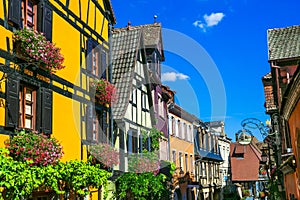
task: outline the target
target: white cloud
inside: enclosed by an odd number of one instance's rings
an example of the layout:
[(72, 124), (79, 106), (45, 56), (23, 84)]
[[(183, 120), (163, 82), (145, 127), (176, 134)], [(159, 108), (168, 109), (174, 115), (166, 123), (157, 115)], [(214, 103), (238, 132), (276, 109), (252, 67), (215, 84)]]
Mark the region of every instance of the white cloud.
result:
[(177, 80), (184, 80), (189, 79), (189, 76), (186, 75), (181, 73), (169, 72), (165, 72), (167, 73), (163, 73), (161, 79), (163, 80), (161, 81), (166, 81), (175, 82)]
[(201, 29), (205, 32), (206, 32), (206, 28), (209, 27), (215, 26), (224, 18), (225, 14), (223, 13), (212, 13), (209, 15), (205, 14), (203, 17), (203, 18), (205, 22), (200, 21), (202, 20), (197, 20), (194, 22), (193, 23), (194, 26)]
[(218, 24), (223, 18), (225, 15), (222, 13), (212, 13), (208, 16), (206, 13), (204, 16), (205, 21), (208, 27), (214, 26)]

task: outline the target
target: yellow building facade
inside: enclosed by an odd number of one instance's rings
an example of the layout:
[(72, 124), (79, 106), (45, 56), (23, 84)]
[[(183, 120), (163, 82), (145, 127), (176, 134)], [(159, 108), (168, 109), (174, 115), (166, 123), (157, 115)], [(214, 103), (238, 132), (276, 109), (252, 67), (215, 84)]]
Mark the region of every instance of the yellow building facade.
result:
[[(109, 42), (110, 26), (115, 23), (115, 19), (110, 0), (92, 0), (86, 1), (64, 0), (3, 0), (0, 6), (0, 147), (4, 147), (4, 141), (14, 134), (16, 129), (27, 129), (50, 135), (50, 137), (55, 137), (62, 144), (64, 153), (62, 161), (75, 160), (86, 160), (88, 145), (109, 140), (110, 108), (94, 103), (93, 95), (89, 87), (91, 80), (103, 78), (109, 80), (111, 79), (109, 64), (110, 47)], [(63, 64), (64, 68), (53, 73), (41, 68), (42, 64), (28, 59), (17, 51), (13, 36), (15, 31), (23, 29), (26, 27), (44, 33), (45, 38), (59, 48), (64, 58)]]

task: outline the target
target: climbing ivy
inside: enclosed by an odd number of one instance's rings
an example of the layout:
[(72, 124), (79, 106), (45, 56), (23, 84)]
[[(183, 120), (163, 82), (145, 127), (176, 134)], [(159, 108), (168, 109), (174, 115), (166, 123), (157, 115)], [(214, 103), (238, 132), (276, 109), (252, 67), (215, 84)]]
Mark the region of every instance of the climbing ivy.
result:
[(103, 185), (107, 195), (107, 178), (112, 174), (99, 168), (101, 167), (97, 165), (94, 166), (84, 161), (71, 161), (64, 163), (59, 161), (56, 165), (38, 166), (32, 166), (28, 165), (33, 161), (22, 162), (16, 161), (11, 157), (9, 155), (9, 151), (5, 149), (0, 148), (0, 200), (7, 199), (13, 199), (17, 200), (30, 197), (33, 191), (45, 191), (50, 190), (55, 191), (56, 194), (63, 194), (66, 192), (72, 192), (81, 197), (90, 193), (89, 188), (99, 188)]

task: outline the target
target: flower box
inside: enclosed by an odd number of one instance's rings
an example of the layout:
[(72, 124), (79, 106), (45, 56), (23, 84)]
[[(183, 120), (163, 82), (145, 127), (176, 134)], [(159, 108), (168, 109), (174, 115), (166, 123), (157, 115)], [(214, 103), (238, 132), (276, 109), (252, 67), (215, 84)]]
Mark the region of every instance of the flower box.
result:
[(15, 31), (13, 36), (14, 46), (16, 54), (22, 59), (29, 63), (31, 63), (43, 68), (51, 73), (55, 73), (56, 71), (64, 68), (65, 66), (62, 65), (64, 61), (64, 57), (60, 52), (60, 48), (57, 48), (54, 43), (52, 43), (45, 38), (43, 34), (36, 31), (32, 29), (24, 27), (26, 28)]
[(91, 97), (95, 102), (96, 103), (103, 105), (106, 107), (108, 107), (117, 101), (117, 91), (114, 85), (106, 80), (104, 79), (99, 79), (101, 80), (95, 79), (90, 82), (90, 93), (92, 97)]
[(101, 168), (103, 169), (107, 169), (111, 167), (113, 167), (113, 165), (118, 165), (119, 163), (119, 152), (113, 148), (113, 147), (106, 143), (101, 143), (99, 144), (90, 146), (90, 150), (89, 151), (90, 155), (91, 155), (89, 159), (92, 164), (100, 164)]
[(21, 130), (17, 135), (12, 138), (5, 141), (5, 146), (9, 151), (9, 155), (15, 160), (21, 162), (28, 162), (30, 166), (44, 166), (50, 164), (54, 164), (58, 163), (60, 159), (63, 155), (62, 147), (58, 141), (54, 138), (49, 138), (45, 135), (32, 132), (26, 132), (25, 130)]

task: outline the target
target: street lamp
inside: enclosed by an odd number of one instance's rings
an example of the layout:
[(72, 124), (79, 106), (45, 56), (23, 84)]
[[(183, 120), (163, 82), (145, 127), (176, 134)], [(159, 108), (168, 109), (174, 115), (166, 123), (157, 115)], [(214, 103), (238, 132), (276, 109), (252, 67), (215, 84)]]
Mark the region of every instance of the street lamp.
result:
[[(270, 169), (267, 169), (267, 173), (270, 183), (272, 184), (278, 181), (278, 185), (276, 185), (277, 190), (281, 191), (282, 185), (282, 178), (281, 173), (278, 172), (279, 165), (281, 162), (281, 151), (280, 153), (281, 147), (279, 133), (279, 126), (278, 115), (273, 115), (272, 118), (272, 126), (269, 125), (271, 124), (264, 125), (264, 123), (259, 120), (254, 118), (250, 118), (244, 119), (241, 123), (244, 131), (247, 128), (254, 129), (258, 129), (261, 134), (264, 138), (264, 142), (268, 143), (268, 148), (262, 149), (261, 162), (261, 163), (266, 162), (264, 163), (269, 163), (265, 165)], [(275, 167), (273, 166), (272, 165), (272, 158), (275, 159)], [(271, 194), (270, 199), (272, 199), (277, 198)], [(268, 170), (271, 170), (269, 171), (271, 176), (269, 176)], [(270, 158), (271, 152), (273, 152), (271, 157)], [(268, 157), (269, 154), (269, 159)], [(280, 197), (283, 198), (285, 197)]]

